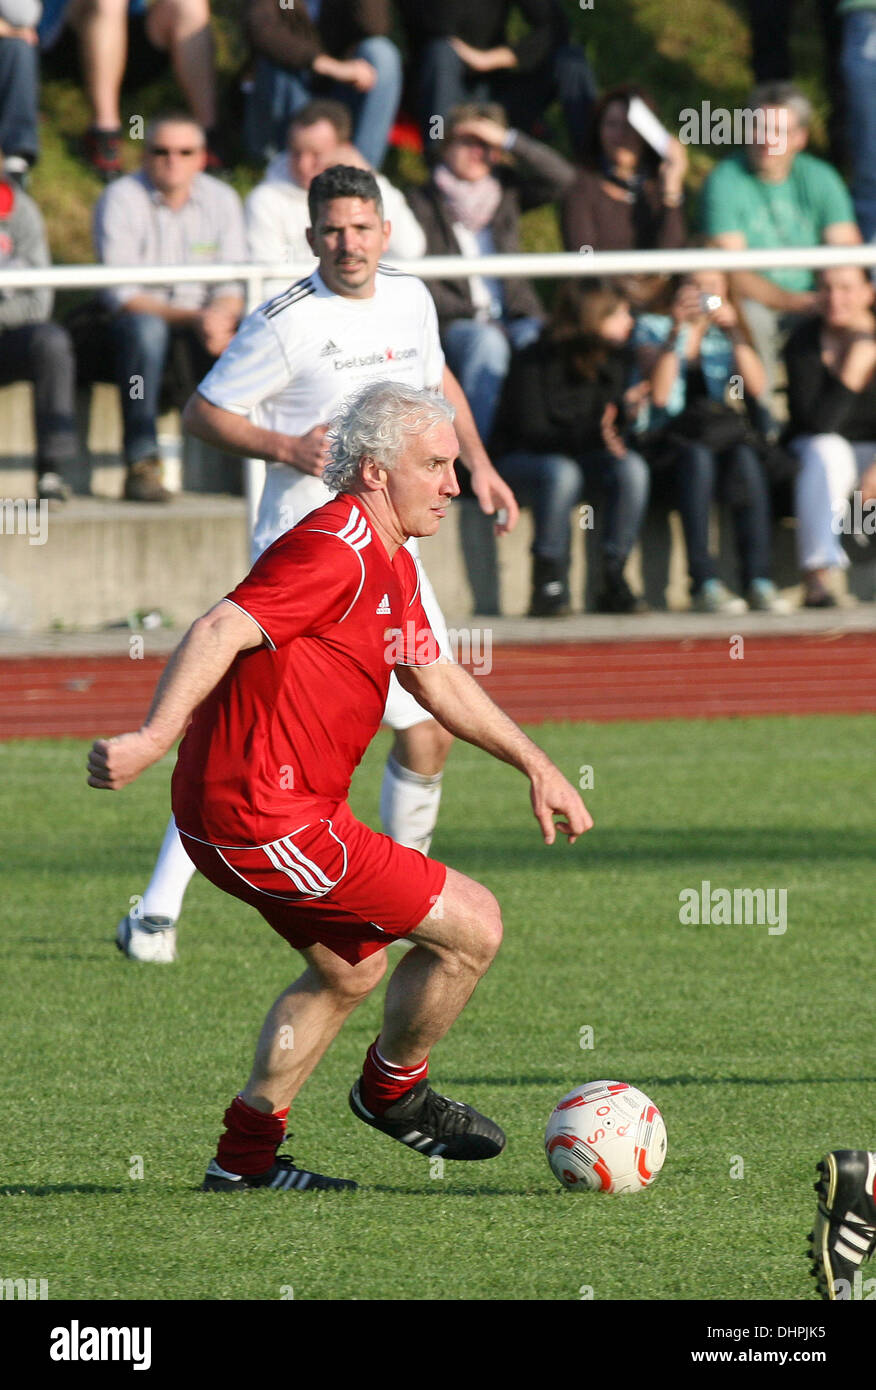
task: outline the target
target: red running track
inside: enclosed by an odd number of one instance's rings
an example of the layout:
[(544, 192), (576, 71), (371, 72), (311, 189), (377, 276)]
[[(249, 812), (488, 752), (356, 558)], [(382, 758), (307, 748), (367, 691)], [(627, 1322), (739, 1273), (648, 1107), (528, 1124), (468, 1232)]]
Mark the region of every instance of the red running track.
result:
[[(485, 690), (519, 722), (716, 717), (791, 714), (873, 712), (876, 707), (876, 632), (745, 639), (742, 657), (733, 658), (731, 638), (544, 645), (502, 645), (492, 649), (492, 670), (481, 677)], [(90, 657), (8, 658), (0, 662), (0, 739), (69, 736), (82, 738), (111, 735), (140, 726), (166, 658)]]

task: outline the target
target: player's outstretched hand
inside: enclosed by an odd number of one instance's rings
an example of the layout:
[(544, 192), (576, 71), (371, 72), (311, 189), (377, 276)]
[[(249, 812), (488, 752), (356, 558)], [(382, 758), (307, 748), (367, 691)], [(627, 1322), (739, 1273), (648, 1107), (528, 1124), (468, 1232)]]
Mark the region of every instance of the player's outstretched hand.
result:
[(329, 429), (328, 424), (319, 424), (296, 440), (293, 457), (289, 461), (300, 471), (320, 477), (331, 458), (327, 437)]
[[(546, 845), (554, 844), (557, 830), (568, 836), (569, 845), (593, 826), (593, 820), (578, 793), (556, 767), (548, 763), (545, 769), (531, 776), (531, 800), (534, 813), (541, 827)], [(562, 816), (560, 820), (554, 821), (554, 815)]]
[(483, 512), (496, 516), (495, 530), (497, 535), (505, 534), (513, 529), (519, 519), (519, 507), (513, 492), (506, 482), (491, 464), (485, 464), (480, 467), (472, 470), (470, 478), (472, 490)]
[(117, 790), (131, 782), (146, 768), (163, 756), (164, 750), (149, 733), (141, 730), (124, 734), (108, 739), (98, 739), (94, 741), (88, 757), (88, 786), (104, 790)]

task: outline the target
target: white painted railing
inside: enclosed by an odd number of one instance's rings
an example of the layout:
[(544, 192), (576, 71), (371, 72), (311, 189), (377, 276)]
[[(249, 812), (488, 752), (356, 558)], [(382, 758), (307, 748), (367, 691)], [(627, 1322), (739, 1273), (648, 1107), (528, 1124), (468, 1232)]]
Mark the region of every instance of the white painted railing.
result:
[[(699, 270), (759, 270), (782, 268), (821, 268), (838, 265), (876, 266), (876, 242), (864, 245), (729, 251), (706, 249), (594, 252), (589, 246), (572, 253), (517, 253), (481, 257), (435, 256), (393, 263), (424, 280), (478, 275), (500, 278), (564, 278), (659, 273), (688, 273)], [(244, 284), (248, 311), (264, 300), (263, 288), (265, 280), (287, 279), (291, 282), (312, 273), (316, 262), (239, 264), (169, 267), (111, 267), (88, 265), (0, 269), (0, 291), (42, 287), (57, 289), (100, 289), (120, 285), (170, 285), (176, 283), (222, 283), (235, 280)], [(252, 525), (264, 481), (265, 465), (262, 460), (245, 460), (245, 476), (249, 518)]]

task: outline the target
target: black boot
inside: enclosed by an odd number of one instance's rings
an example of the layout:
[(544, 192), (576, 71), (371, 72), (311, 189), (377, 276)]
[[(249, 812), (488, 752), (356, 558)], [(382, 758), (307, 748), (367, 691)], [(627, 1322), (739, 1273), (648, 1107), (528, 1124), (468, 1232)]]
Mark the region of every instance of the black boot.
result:
[(603, 580), (601, 589), (595, 600), (596, 610), (603, 613), (625, 614), (630, 613), (643, 613), (649, 611), (648, 606), (644, 599), (632, 592), (623, 575), (623, 566), (612, 563), (605, 563), (603, 570)]
[(533, 562), (532, 596), (528, 616), (539, 617), (563, 616), (569, 613), (569, 597), (567, 565), (535, 556)]

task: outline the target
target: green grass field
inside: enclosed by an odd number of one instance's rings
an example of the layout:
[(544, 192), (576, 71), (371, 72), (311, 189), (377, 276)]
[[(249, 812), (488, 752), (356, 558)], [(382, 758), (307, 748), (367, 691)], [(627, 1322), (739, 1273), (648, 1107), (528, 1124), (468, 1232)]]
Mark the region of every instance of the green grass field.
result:
[[(508, 1132), (508, 1149), (498, 1160), (430, 1175), (429, 1163), (354, 1121), (345, 1098), (381, 1016), (378, 996), (355, 1014), (292, 1110), (293, 1152), (300, 1161), (360, 1182), (357, 1194), (209, 1196), (196, 1192), (228, 1101), (245, 1079), (262, 1014), (296, 971), (297, 960), (255, 913), (198, 879), (189, 893), (176, 966), (133, 966), (113, 949), (113, 930), (131, 894), (142, 892), (164, 826), (171, 759), (117, 796), (93, 793), (84, 786), (85, 744), (71, 741), (0, 744), (4, 845), (2, 1230), (2, 1277), (47, 1278), (50, 1299), (342, 1299), (579, 1299), (587, 1286), (595, 1299), (808, 1299), (814, 1295), (803, 1252), (813, 1210), (813, 1165), (825, 1149), (876, 1145), (876, 1033), (872, 964), (872, 718), (826, 718), (543, 726), (536, 736), (570, 777), (592, 764), (594, 830), (575, 846), (542, 847), (521, 776), (466, 746), (453, 753), (435, 854), (494, 889), (505, 909), (506, 943), (471, 1004), (432, 1059), (433, 1082), (495, 1117)], [(665, 1170), (649, 1192), (623, 1199), (560, 1191), (546, 1164), (541, 1137), (553, 1104), (575, 1084), (605, 1077), (633, 1081), (660, 1105), (670, 1136)], [(771, 936), (765, 926), (682, 926), (678, 893), (707, 879), (715, 887), (786, 888), (787, 931)], [(357, 776), (353, 809), (375, 824), (383, 736)], [(593, 1050), (580, 1048), (582, 1025), (593, 1028)]]

